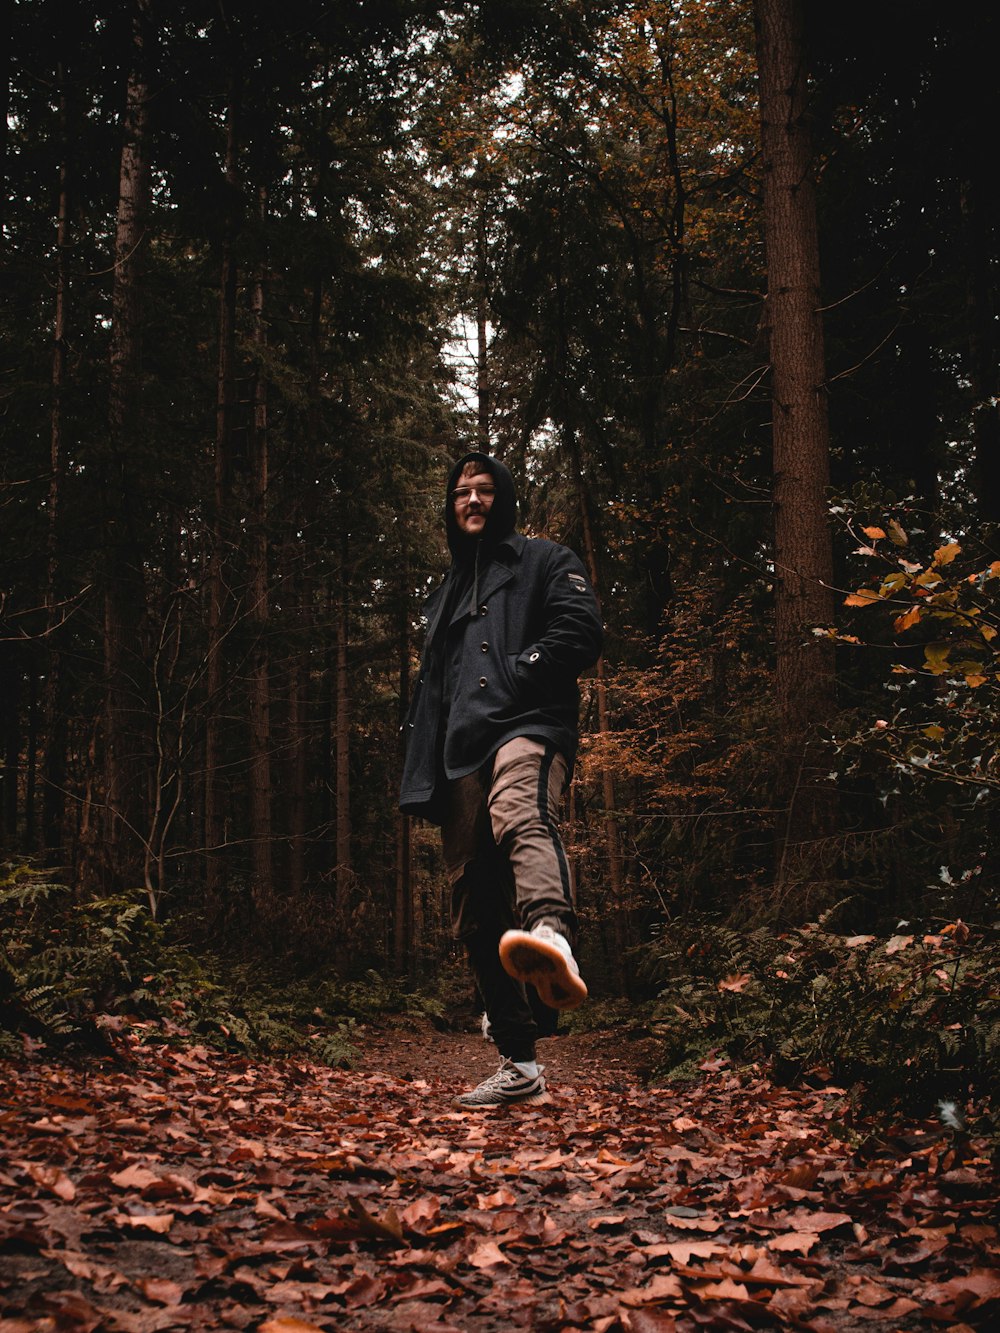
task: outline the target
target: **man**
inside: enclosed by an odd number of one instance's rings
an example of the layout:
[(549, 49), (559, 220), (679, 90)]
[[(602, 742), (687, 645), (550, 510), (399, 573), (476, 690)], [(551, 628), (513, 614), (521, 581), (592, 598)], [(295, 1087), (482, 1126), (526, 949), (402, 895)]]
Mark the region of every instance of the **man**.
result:
[(515, 530), (517, 497), (508, 467), (491, 456), (474, 451), (455, 463), (448, 480), (444, 519), (453, 562), (444, 581), (426, 603), (427, 634), (418, 681), (406, 724), (407, 748), (400, 798), (401, 809), (441, 825), (445, 865), (452, 888), (452, 919), (456, 936), (464, 942), (502, 1061), (499, 1071), (457, 1100), (465, 1108), (545, 1101), (545, 1080), (534, 1049), (538, 1030), (525, 986), (533, 986), (544, 1004), (555, 1010), (576, 1008), (588, 994), (572, 952), (576, 924), (569, 867), (554, 813), (573, 767), (578, 742), (579, 674), (598, 659), (603, 634), (597, 602), (579, 559), (569, 549), (545, 539), (528, 539)]

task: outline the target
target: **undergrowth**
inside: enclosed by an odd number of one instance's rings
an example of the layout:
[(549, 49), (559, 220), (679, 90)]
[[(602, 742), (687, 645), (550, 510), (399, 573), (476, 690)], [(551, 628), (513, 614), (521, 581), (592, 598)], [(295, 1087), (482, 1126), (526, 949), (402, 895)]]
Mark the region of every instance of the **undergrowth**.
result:
[(223, 1049), (275, 1055), (300, 1054), (322, 1064), (351, 1065), (357, 1057), (358, 1025), (388, 1013), (408, 1013), (436, 1019), (440, 1007), (432, 995), (412, 994), (373, 971), (351, 981), (324, 974), (292, 978), (273, 961), (267, 967), (253, 959), (222, 959), (194, 951), (153, 920), (139, 894), (80, 900), (65, 886), (26, 865), (0, 865), (0, 1056), (21, 1054), (26, 1041), (52, 1048), (83, 1051), (111, 1048), (120, 1037), (204, 1043)]
[[(820, 1077), (849, 1087), (866, 1107), (926, 1111), (942, 1101), (995, 1113), (988, 1100), (1000, 1081), (1000, 928), (952, 922), (901, 923), (894, 933), (847, 935), (830, 926), (835, 910), (816, 922), (779, 933), (765, 928), (749, 931), (693, 915), (674, 921), (645, 956), (656, 999), (637, 1008), (611, 1000), (568, 1016), (562, 1030), (641, 1024), (650, 1028), (662, 1047), (661, 1077), (690, 1080), (728, 1064), (767, 1061), (779, 1081)], [(286, 964), (200, 954), (151, 918), (140, 895), (78, 900), (69, 889), (26, 865), (0, 866), (0, 1055), (17, 1055), (34, 1042), (48, 1049), (105, 1050), (144, 1040), (205, 1044), (254, 1054), (295, 1055), (331, 1065), (353, 1064), (364, 1025), (394, 1013), (447, 1026), (455, 1000), (445, 998), (446, 984), (417, 993), (374, 971), (350, 980), (326, 971), (298, 977)]]
[(866, 1107), (926, 1111), (938, 1103), (985, 1104), (1000, 1081), (1000, 930), (995, 926), (970, 927), (959, 921), (935, 924), (902, 923), (893, 934), (844, 935), (827, 927), (830, 914), (820, 921), (780, 933), (767, 930), (737, 931), (705, 919), (674, 922), (652, 953), (651, 970), (660, 995), (653, 1008), (652, 1027), (663, 1046), (661, 1074), (670, 1079), (694, 1078), (727, 1062), (769, 1061), (778, 1079), (790, 1082), (817, 1075), (850, 1087)]

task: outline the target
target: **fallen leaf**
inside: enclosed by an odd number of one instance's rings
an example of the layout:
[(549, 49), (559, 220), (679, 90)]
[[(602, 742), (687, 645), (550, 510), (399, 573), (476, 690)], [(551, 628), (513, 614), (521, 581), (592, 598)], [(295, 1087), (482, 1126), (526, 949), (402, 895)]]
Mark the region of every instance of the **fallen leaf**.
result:
[(382, 1218), (378, 1218), (367, 1210), (357, 1197), (351, 1196), (349, 1203), (350, 1209), (360, 1226), (363, 1234), (378, 1238), (387, 1239), (401, 1245), (405, 1244), (402, 1226), (396, 1210), (392, 1207), (388, 1208)]
[(508, 1264), (512, 1261), (500, 1250), (496, 1243), (487, 1241), (477, 1246), (470, 1256), (468, 1262), (474, 1267), (482, 1269)]
[(111, 1175), (111, 1182), (120, 1189), (142, 1191), (148, 1187), (160, 1183), (161, 1176), (138, 1163), (133, 1162), (123, 1169)]
[(717, 983), (718, 990), (724, 992), (741, 992), (752, 979), (750, 973), (737, 973), (722, 979)]
[(707, 1300), (728, 1300), (749, 1301), (750, 1297), (749, 1290), (744, 1284), (728, 1278), (692, 1284), (700, 1299)]
[(176, 1216), (171, 1213), (137, 1214), (116, 1213), (112, 1215), (111, 1221), (120, 1227), (151, 1231), (157, 1234), (166, 1234), (171, 1230)]
[(640, 1306), (666, 1300), (684, 1300), (684, 1293), (680, 1280), (672, 1274), (662, 1274), (654, 1277), (645, 1287), (628, 1289), (622, 1293), (620, 1299), (624, 1306)]
[(654, 1307), (639, 1307), (631, 1310), (625, 1308), (621, 1312), (621, 1325), (629, 1333), (676, 1333), (677, 1325), (673, 1316)]
[(186, 1289), (179, 1284), (168, 1279), (153, 1277), (136, 1279), (133, 1284), (146, 1299), (165, 1306), (175, 1306), (181, 1304)]
[(784, 1233), (780, 1235), (768, 1238), (766, 1242), (768, 1248), (777, 1251), (799, 1253), (806, 1255), (819, 1243), (820, 1237), (818, 1233), (803, 1230)]
[(19, 1164), (40, 1188), (67, 1202), (73, 1201), (76, 1197), (76, 1187), (64, 1171), (57, 1167), (52, 1167), (41, 1164), (28, 1162)]
[(323, 1327), (294, 1317), (284, 1316), (279, 1316), (264, 1321), (258, 1325), (258, 1333), (327, 1333)]

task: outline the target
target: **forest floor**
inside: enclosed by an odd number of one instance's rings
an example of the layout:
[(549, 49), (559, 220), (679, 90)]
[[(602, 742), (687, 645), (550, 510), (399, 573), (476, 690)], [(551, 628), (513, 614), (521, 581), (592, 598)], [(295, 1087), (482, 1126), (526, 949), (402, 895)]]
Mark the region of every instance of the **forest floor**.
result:
[(834, 1086), (778, 1088), (760, 1071), (707, 1067), (697, 1085), (648, 1087), (655, 1048), (618, 1030), (551, 1037), (540, 1044), (552, 1092), (548, 1105), (466, 1113), (453, 1106), (453, 1095), (493, 1071), (497, 1055), (478, 1033), (441, 1032), (402, 1021), (357, 1030), (360, 1061), (349, 1071), (295, 1060), (265, 1061), (135, 1040), (122, 1058), (60, 1063), (39, 1050), (0, 1066), (0, 1333), (149, 1333), (177, 1329), (249, 1329), (280, 1333), (341, 1329), (444, 1333), (450, 1330), (771, 1330), (978, 1330), (1000, 1326), (997, 1175), (984, 1143), (931, 1122), (877, 1127), (853, 1117), (847, 1094)]

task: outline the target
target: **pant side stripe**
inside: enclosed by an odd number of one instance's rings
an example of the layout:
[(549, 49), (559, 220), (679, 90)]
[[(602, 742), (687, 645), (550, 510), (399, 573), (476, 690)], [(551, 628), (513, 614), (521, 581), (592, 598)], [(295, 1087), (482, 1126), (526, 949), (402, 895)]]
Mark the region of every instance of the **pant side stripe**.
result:
[(569, 908), (573, 909), (570, 871), (568, 862), (557, 825), (550, 812), (549, 803), (549, 785), (553, 760), (557, 752), (554, 747), (547, 746), (539, 770), (537, 798), (539, 812), (543, 823), (548, 831), (559, 868), (560, 881), (564, 897)]

